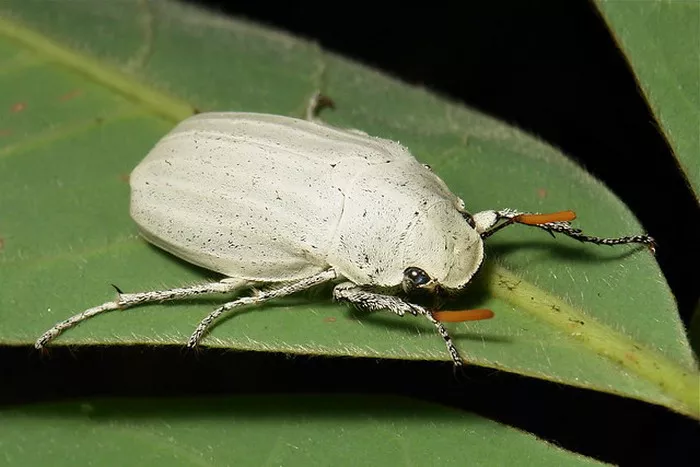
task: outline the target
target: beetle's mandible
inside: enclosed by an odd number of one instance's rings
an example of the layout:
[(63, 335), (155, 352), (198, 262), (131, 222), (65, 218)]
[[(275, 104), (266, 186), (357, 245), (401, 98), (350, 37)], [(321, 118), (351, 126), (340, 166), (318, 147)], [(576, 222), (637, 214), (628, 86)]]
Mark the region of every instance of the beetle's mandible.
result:
[[(257, 293), (223, 304), (199, 323), (187, 344), (190, 348), (198, 345), (215, 319), (229, 310), (287, 295), (329, 282), (334, 282), (333, 297), (366, 310), (387, 310), (402, 316), (407, 313), (426, 317), (443, 337), (455, 366), (464, 363), (441, 321), (455, 321), (445, 312), (441, 314), (412, 302), (416, 294), (439, 296), (456, 294), (466, 287), (484, 260), (483, 240), (507, 225), (521, 223), (586, 242), (604, 245), (639, 243), (654, 247), (654, 241), (648, 234), (605, 239), (586, 235), (568, 223), (575, 217), (571, 211), (547, 215), (520, 212), (510, 209), (492, 210), (469, 214), (464, 204), (428, 166), (420, 163), (399, 143), (367, 135), (355, 130), (342, 130), (314, 121), (264, 114), (223, 112), (198, 114), (183, 121), (158, 142), (131, 174), (131, 215), (144, 238), (176, 256), (225, 276), (222, 281), (161, 291), (119, 294), (118, 299), (89, 309), (55, 325), (39, 338), (34, 347), (41, 348), (63, 331), (96, 314), (152, 302), (185, 299), (202, 294), (232, 292), (245, 287), (268, 286)], [(459, 320), (473, 319), (464, 313)]]

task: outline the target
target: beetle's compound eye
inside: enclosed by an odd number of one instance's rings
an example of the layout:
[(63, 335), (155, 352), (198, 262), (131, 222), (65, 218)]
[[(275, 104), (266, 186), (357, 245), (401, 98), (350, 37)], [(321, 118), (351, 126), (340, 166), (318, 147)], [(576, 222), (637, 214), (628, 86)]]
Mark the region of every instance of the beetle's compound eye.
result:
[(419, 268), (415, 267), (408, 267), (404, 272), (404, 277), (402, 284), (404, 291), (408, 293), (413, 290), (423, 288), (432, 283), (433, 282), (429, 275), (423, 270)]
[(475, 229), (476, 228), (476, 224), (472, 215), (466, 211), (461, 213), (464, 218), (471, 227)]

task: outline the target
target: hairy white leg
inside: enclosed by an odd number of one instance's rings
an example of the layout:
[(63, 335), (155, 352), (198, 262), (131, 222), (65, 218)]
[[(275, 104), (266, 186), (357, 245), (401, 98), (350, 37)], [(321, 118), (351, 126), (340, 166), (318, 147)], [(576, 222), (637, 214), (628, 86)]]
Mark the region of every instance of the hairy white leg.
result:
[[(582, 230), (572, 227), (570, 223), (566, 221), (558, 221), (539, 224), (525, 224), (545, 230), (551, 234), (560, 233), (585, 243), (591, 243), (601, 245), (618, 245), (635, 243), (647, 245), (654, 253), (656, 247), (655, 240), (647, 234), (607, 238), (605, 237), (590, 236), (582, 233)], [(523, 215), (531, 215), (539, 213), (521, 212), (511, 209), (504, 209), (499, 211), (483, 211), (475, 214), (473, 217), (475, 224), (475, 228), (480, 235), (484, 239), (492, 235), (503, 228), (517, 222), (516, 217)], [(499, 224), (503, 220), (505, 221)]]
[(337, 285), (334, 289), (333, 293), (335, 300), (348, 302), (356, 306), (361, 309), (371, 311), (388, 310), (400, 316), (404, 316), (407, 312), (415, 316), (421, 315), (428, 319), (436, 328), (441, 337), (444, 339), (446, 346), (455, 366), (463, 366), (463, 361), (444, 325), (434, 317), (430, 311), (418, 305), (412, 304), (405, 301), (398, 297), (381, 294), (365, 290), (348, 281)]
[(318, 117), (319, 114), (322, 109), (327, 107), (334, 108), (334, 104), (332, 100), (326, 96), (321, 93), (320, 91), (316, 91), (313, 95), (309, 100), (306, 107), (305, 112), (305, 119), (311, 122), (317, 123), (323, 125), (323, 121)]
[[(335, 104), (329, 97), (324, 95), (317, 91), (309, 100), (305, 112), (305, 119), (311, 122), (328, 126), (319, 116), (321, 110), (327, 107), (335, 108)], [(358, 129), (350, 128), (343, 128), (344, 131), (358, 135), (368, 137), (368, 133)]]
[(317, 285), (336, 279), (337, 275), (333, 269), (329, 269), (313, 276), (293, 282), (289, 282), (271, 289), (260, 291), (251, 296), (242, 297), (236, 300), (226, 303), (215, 310), (202, 320), (189, 339), (187, 346), (193, 348), (197, 346), (211, 325), (219, 316), (228, 311), (237, 308), (248, 305), (256, 305), (272, 299), (279, 298), (308, 289)]
[(41, 349), (64, 331), (75, 326), (81, 322), (101, 313), (114, 310), (122, 310), (142, 304), (186, 299), (204, 294), (223, 293), (230, 293), (248, 284), (246, 280), (234, 278), (226, 278), (221, 281), (201, 284), (187, 287), (176, 288), (160, 291), (152, 291), (126, 294), (120, 292), (117, 300), (104, 303), (100, 305), (86, 310), (58, 323), (44, 333), (35, 343), (35, 348)]

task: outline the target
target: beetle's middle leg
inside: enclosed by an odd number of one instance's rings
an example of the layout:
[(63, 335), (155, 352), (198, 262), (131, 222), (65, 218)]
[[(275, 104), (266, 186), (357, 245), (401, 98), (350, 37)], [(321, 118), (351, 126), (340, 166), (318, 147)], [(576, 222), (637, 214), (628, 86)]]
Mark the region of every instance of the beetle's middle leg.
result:
[(197, 346), (213, 323), (219, 316), (228, 311), (242, 306), (259, 304), (272, 299), (279, 298), (308, 289), (314, 286), (336, 279), (337, 275), (333, 269), (328, 269), (315, 275), (292, 282), (288, 282), (271, 289), (259, 291), (250, 296), (242, 297), (230, 302), (224, 304), (212, 312), (201, 321), (189, 339), (187, 346), (192, 349)]
[[(333, 100), (319, 91), (316, 91), (308, 101), (305, 112), (305, 120), (321, 125), (328, 125), (319, 116), (320, 112), (325, 108), (335, 109), (335, 104)], [(367, 137), (370, 136), (364, 131), (352, 128), (344, 128), (342, 130), (362, 136)]]
[(335, 109), (335, 105), (332, 99), (324, 95), (319, 90), (312, 95), (307, 104), (305, 111), (305, 119), (309, 121), (322, 124), (322, 122), (319, 117), (320, 112), (325, 108)]
[(336, 286), (333, 291), (333, 295), (335, 300), (347, 302), (352, 304), (363, 310), (372, 311), (388, 310), (400, 316), (404, 316), (407, 312), (415, 316), (421, 315), (428, 319), (436, 328), (441, 337), (444, 339), (448, 351), (453, 361), (455, 366), (463, 366), (463, 361), (447, 330), (441, 322), (435, 318), (430, 311), (418, 305), (412, 304), (394, 296), (381, 294), (365, 290), (349, 282), (345, 282)]

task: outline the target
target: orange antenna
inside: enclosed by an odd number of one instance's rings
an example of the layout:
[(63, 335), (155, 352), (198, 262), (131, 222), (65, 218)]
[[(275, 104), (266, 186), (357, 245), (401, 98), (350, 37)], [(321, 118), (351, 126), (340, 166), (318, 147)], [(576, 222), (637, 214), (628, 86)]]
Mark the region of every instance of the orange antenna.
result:
[(519, 223), (529, 225), (538, 225), (556, 222), (565, 222), (573, 220), (577, 217), (574, 211), (569, 210), (546, 214), (522, 214), (514, 217), (512, 221)]
[(440, 311), (432, 312), (432, 314), (439, 322), (454, 322), (475, 321), (489, 319), (495, 316), (492, 310), (484, 309), (473, 309), (469, 310), (449, 311)]

